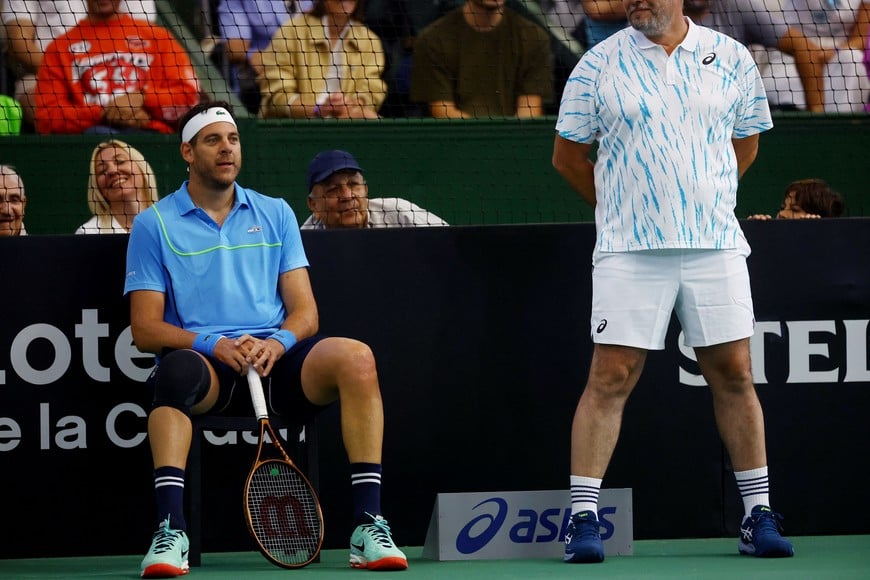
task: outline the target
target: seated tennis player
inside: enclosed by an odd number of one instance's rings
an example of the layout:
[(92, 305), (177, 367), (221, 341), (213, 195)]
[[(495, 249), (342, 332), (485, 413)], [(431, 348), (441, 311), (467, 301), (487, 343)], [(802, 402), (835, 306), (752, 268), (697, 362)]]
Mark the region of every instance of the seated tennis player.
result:
[(191, 415), (225, 410), (238, 399), (248, 400), (245, 373), (251, 364), (262, 378), (270, 411), (303, 422), (335, 401), (341, 400), (341, 429), (350, 464), (355, 527), (351, 537), (350, 566), (375, 570), (407, 569), (407, 557), (395, 545), (380, 505), (383, 410), (374, 356), (367, 345), (353, 339), (318, 336), (318, 313), (309, 280), (308, 265), (295, 215), (284, 200), (267, 197), (235, 183), (242, 164), (240, 138), (230, 105), (222, 101), (194, 106), (180, 121), (181, 155), (189, 166), (189, 181), (136, 217), (129, 239), (125, 293), (130, 295), (132, 333), (138, 349), (157, 354), (157, 365), (146, 383), (153, 389), (153, 405), (148, 418), (148, 432), (153, 460), (158, 523), (150, 549), (141, 564), (141, 577), (172, 577), (188, 573), (188, 543), (183, 507), (185, 467), (192, 434)]

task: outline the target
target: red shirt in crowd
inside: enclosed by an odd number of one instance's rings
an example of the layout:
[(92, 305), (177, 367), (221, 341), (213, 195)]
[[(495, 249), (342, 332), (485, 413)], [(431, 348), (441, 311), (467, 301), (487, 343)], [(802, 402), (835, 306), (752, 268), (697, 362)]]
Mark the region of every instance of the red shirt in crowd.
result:
[(199, 84), (186, 51), (166, 29), (143, 20), (137, 20), (127, 15), (120, 15), (105, 22), (95, 22), (85, 19), (49, 45), (39, 69), (36, 96), (35, 122), (37, 133), (79, 134), (93, 126), (103, 124), (103, 107), (121, 94), (140, 93), (144, 94), (145, 108), (151, 119), (146, 128), (163, 133), (174, 133), (177, 120), (199, 100)]

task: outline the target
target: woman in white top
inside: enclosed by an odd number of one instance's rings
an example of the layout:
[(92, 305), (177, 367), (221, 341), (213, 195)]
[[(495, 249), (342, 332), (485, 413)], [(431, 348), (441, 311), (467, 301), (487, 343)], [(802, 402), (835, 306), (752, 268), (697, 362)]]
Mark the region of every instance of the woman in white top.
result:
[(156, 178), (150, 165), (139, 150), (122, 141), (114, 139), (100, 143), (93, 151), (91, 157), (87, 199), (93, 217), (80, 227), (75, 234), (96, 234), (129, 233), (136, 215), (158, 201)]

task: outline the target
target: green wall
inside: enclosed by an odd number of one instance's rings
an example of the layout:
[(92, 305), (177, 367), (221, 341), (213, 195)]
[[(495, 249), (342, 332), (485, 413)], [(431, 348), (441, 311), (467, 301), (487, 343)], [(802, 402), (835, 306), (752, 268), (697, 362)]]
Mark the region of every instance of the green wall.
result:
[[(554, 118), (538, 120), (458, 121), (386, 119), (375, 122), (303, 121), (241, 121), (244, 161), (240, 183), (269, 195), (285, 197), (303, 220), (307, 216), (305, 182), (306, 164), (315, 153), (326, 148), (341, 148), (352, 152), (366, 171), (371, 197), (396, 196), (407, 198), (439, 215), (454, 225), (591, 221), (592, 210), (575, 196), (551, 166)], [(824, 178), (845, 196), (849, 216), (870, 215), (870, 198), (862, 171), (870, 150), (870, 117), (806, 117), (776, 117), (776, 128), (762, 136), (759, 157), (742, 182), (737, 213), (740, 218), (752, 213), (776, 213), (786, 185), (792, 180), (809, 177)], [(0, 162), (15, 165), (23, 177), (28, 197), (27, 230), (36, 234), (70, 233), (89, 217), (86, 201), (88, 162), (93, 146), (102, 139), (98, 136), (26, 136), (0, 138)], [(125, 135), (125, 139), (143, 152), (155, 171), (161, 196), (175, 190), (186, 175), (175, 135)]]

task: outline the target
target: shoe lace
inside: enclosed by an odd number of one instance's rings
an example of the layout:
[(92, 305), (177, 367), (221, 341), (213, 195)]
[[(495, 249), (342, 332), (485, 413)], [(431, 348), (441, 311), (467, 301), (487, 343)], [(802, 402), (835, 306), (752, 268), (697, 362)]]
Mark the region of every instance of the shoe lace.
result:
[(753, 526), (755, 535), (761, 535), (769, 533), (780, 534), (782, 530), (781, 522), (784, 518), (781, 514), (773, 512), (763, 512), (753, 517)]
[(589, 518), (581, 518), (579, 514), (574, 514), (571, 519), (571, 526), (572, 528), (569, 532), (572, 537), (578, 537), (584, 539), (593, 539), (600, 535), (600, 525), (597, 520)]
[(366, 524), (367, 531), (369, 532), (369, 536), (382, 546), (387, 547), (392, 547), (393, 543), (391, 537), (390, 529), (386, 520), (381, 516), (373, 516), (367, 513), (367, 515), (373, 518), (373, 524)]
[(154, 534), (153, 541), (153, 552), (158, 554), (172, 550), (175, 542), (180, 534), (178, 531), (170, 529), (168, 520), (166, 520)]

